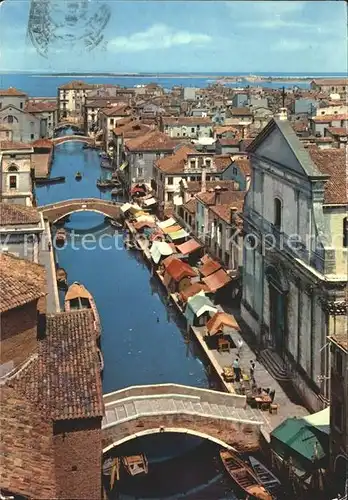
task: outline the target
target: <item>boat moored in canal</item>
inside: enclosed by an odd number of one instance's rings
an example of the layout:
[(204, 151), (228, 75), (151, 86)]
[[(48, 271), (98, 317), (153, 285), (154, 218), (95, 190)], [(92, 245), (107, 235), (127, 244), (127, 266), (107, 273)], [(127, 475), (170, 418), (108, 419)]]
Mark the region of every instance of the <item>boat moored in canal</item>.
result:
[(272, 495), (278, 496), (281, 489), (281, 482), (267, 467), (254, 457), (250, 455), (249, 461), (255, 475), (262, 483)]
[(66, 294), (65, 299), (65, 311), (67, 312), (75, 310), (91, 309), (93, 314), (94, 320), (94, 325), (97, 337), (99, 337), (101, 332), (100, 329), (100, 319), (99, 315), (94, 299), (92, 295), (83, 285), (78, 282), (74, 282), (69, 288)]
[(220, 450), (220, 456), (223, 464), (227, 472), (239, 490), (241, 494), (245, 495), (247, 499), (254, 500), (276, 500), (256, 476), (251, 468), (237, 456), (237, 454), (229, 450)]
[(65, 243), (67, 238), (65, 229), (63, 228), (58, 228), (55, 235), (55, 242), (57, 246), (61, 246)]
[(36, 177), (35, 180), (36, 185), (40, 185), (53, 184), (65, 182), (65, 176), (59, 176), (55, 177)]
[(148, 460), (144, 454), (140, 454), (138, 455), (128, 456), (122, 457), (122, 463), (126, 470), (131, 476), (135, 476), (149, 473), (148, 472)]
[(80, 180), (82, 179), (82, 174), (78, 171), (77, 173), (76, 171), (75, 178), (75, 179), (79, 181)]
[(103, 373), (104, 367), (104, 361), (103, 356), (101, 351), (102, 350), (98, 348), (97, 352), (98, 354), (98, 359), (100, 368), (100, 372)]
[(111, 190), (111, 196), (114, 197), (121, 195), (123, 193), (123, 189), (119, 187), (116, 187)]
[(111, 226), (115, 228), (120, 230), (123, 229), (123, 225), (119, 222), (113, 219), (109, 219), (109, 222)]

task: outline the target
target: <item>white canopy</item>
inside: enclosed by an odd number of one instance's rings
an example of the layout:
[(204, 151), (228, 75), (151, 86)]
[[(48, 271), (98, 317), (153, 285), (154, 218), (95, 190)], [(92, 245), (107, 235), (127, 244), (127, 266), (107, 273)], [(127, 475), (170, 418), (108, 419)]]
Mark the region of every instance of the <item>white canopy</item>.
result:
[(149, 206), (157, 203), (156, 199), (152, 197), (148, 199), (145, 199), (143, 202), (145, 206)]
[(166, 242), (154, 241), (154, 242), (150, 250), (150, 253), (153, 261), (157, 264), (160, 260), (162, 256), (168, 256), (173, 254), (174, 252), (170, 245)]
[(130, 203), (127, 203), (123, 204), (120, 208), (123, 213), (124, 213), (129, 210), (132, 206)]

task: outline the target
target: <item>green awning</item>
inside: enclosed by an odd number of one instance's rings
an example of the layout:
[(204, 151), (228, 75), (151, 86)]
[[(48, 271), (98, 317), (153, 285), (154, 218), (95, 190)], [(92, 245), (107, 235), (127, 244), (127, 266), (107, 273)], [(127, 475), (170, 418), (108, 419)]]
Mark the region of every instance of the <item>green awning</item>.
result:
[(122, 163), (121, 167), (120, 165), (120, 170), (123, 171), (128, 165), (128, 161), (124, 161), (126, 162)]
[(180, 230), (173, 232), (169, 233), (168, 235), (170, 239), (174, 241), (180, 239), (184, 238), (190, 235), (189, 234), (189, 233), (183, 229), (180, 229)]

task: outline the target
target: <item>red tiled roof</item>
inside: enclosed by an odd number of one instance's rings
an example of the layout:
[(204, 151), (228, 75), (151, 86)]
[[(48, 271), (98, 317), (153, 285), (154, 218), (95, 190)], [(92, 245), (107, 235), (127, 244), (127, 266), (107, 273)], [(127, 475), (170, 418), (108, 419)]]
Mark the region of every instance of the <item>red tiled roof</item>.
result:
[(128, 104), (124, 103), (123, 104), (119, 103), (118, 105), (108, 107), (101, 109), (101, 112), (105, 115), (109, 117), (111, 117), (126, 116), (130, 114), (131, 110)]
[(26, 96), (28, 95), (24, 92), (13, 87), (9, 87), (8, 89), (0, 89), (0, 96), (18, 96), (18, 97), (22, 96)]
[(208, 276), (218, 270), (222, 267), (220, 263), (212, 259), (208, 256), (208, 257), (205, 261), (202, 267), (198, 268), (201, 275), (205, 277)]
[(337, 204), (344, 205), (348, 203), (346, 187), (346, 150), (342, 148), (322, 149), (313, 146), (308, 148), (311, 158), (322, 173), (330, 175), (329, 179), (325, 184), (324, 204)]
[(187, 210), (189, 212), (193, 214), (197, 213), (196, 212), (197, 202), (195, 198), (193, 198), (189, 200), (183, 205), (183, 208)]
[(56, 102), (42, 101), (28, 101), (25, 107), (25, 111), (29, 113), (36, 113), (49, 112), (54, 111), (58, 109), (58, 106)]
[(339, 114), (335, 115), (328, 115), (316, 116), (312, 118), (311, 119), (315, 122), (331, 122), (337, 120), (348, 120), (348, 114)]
[(116, 126), (113, 131), (115, 135), (122, 135), (126, 139), (134, 138), (139, 136), (143, 136), (152, 130), (150, 126), (143, 123), (142, 120), (132, 120), (122, 125), (118, 121)]
[(21, 259), (5, 253), (0, 253), (0, 312), (2, 313), (38, 299), (46, 295), (45, 288), (46, 283), (45, 268), (42, 266), (27, 260)]
[(82, 81), (73, 80), (73, 81), (67, 83), (59, 86), (58, 89), (61, 90), (74, 90), (93, 89), (97, 87), (96, 85), (87, 83)]
[(224, 221), (229, 224), (231, 224), (231, 219), (230, 221), (231, 213), (231, 208), (233, 207), (237, 208), (238, 212), (242, 212), (243, 210), (244, 200), (239, 199), (231, 203), (226, 204), (216, 205), (209, 207), (209, 210), (217, 216)]
[(227, 168), (232, 164), (232, 160), (230, 155), (226, 154), (228, 155), (217, 155), (213, 157), (213, 162), (217, 170), (221, 172), (225, 170)]
[(218, 312), (210, 318), (206, 325), (207, 330), (210, 335), (214, 335), (223, 332), (224, 327), (231, 328), (236, 329), (234, 330), (240, 331), (239, 325), (233, 315), (228, 314), (224, 312)]
[(8, 141), (0, 141), (0, 151), (13, 150), (17, 151), (18, 150), (25, 150), (32, 149), (32, 145), (20, 142)]
[(315, 79), (311, 81), (314, 82), (318, 85), (323, 86), (337, 86), (339, 85), (348, 86), (348, 80), (346, 79), (333, 78), (330, 78), (326, 79)]
[(196, 272), (194, 270), (190, 265), (183, 261), (177, 258), (173, 258), (169, 264), (166, 269), (166, 273), (175, 281), (179, 281), (184, 277), (194, 277), (196, 276)]
[(65, 312), (46, 316), (46, 334), (44, 339), (39, 341), (38, 358), (21, 371), (13, 381), (17, 389), (28, 395), (38, 406), (45, 415), (55, 421), (60, 420), (102, 417), (104, 413), (104, 408), (100, 375), (100, 368), (95, 337), (93, 314), (90, 310), (80, 310), (67, 313)]
[(31, 145), (35, 148), (44, 148), (49, 149), (53, 148), (53, 144), (51, 140), (47, 138), (40, 138), (42, 139), (38, 139), (32, 142)]
[(225, 138), (221, 139), (218, 139), (218, 143), (219, 142), (221, 146), (239, 146), (240, 139), (234, 138)]
[(175, 149), (176, 143), (170, 138), (165, 134), (157, 130), (153, 130), (145, 134), (132, 139), (127, 140), (126, 144), (126, 148), (130, 151), (171, 151)]
[(246, 107), (234, 107), (236, 108), (231, 108), (230, 111), (231, 116), (252, 116), (252, 112), (250, 108)]
[(171, 155), (161, 159), (157, 160), (155, 164), (161, 171), (169, 174), (180, 173), (184, 171), (184, 166), (187, 160), (187, 156), (192, 153), (197, 151), (193, 145), (189, 144), (187, 145), (185, 144), (180, 147)]
[(39, 211), (33, 207), (28, 207), (23, 205), (6, 203), (0, 203), (0, 226), (14, 225), (29, 224), (35, 224), (39, 223), (41, 219)]
[(223, 269), (221, 269), (216, 272), (208, 276), (203, 278), (203, 282), (207, 285), (212, 292), (215, 292), (226, 285), (231, 282), (231, 279)]
[(239, 201), (244, 201), (245, 193), (244, 191), (234, 190), (229, 190), (217, 192), (214, 190), (210, 190), (203, 193), (199, 193), (195, 196), (205, 204), (209, 206), (212, 205), (216, 205), (232, 203), (234, 204)]
[(6, 490), (16, 495), (22, 495), (29, 498), (41, 499), (43, 500), (57, 498), (56, 487), (53, 436), (52, 425), (39, 414), (35, 401), (31, 400), (30, 395), (23, 395), (12, 387), (9, 382), (0, 388), (1, 406), (1, 463), (0, 486), (1, 490)]
[(251, 167), (250, 160), (247, 158), (238, 158), (234, 160), (234, 164), (236, 164), (240, 169), (245, 176), (250, 175), (251, 173)]
[(348, 135), (348, 129), (345, 127), (328, 127), (326, 130), (332, 135), (334, 136), (345, 137)]
[[(213, 189), (218, 186), (222, 187), (223, 188), (233, 190), (238, 188), (238, 183), (235, 182), (237, 181), (231, 180), (219, 180), (221, 179), (214, 181), (206, 181), (206, 190), (208, 191)], [(187, 187), (186, 191), (190, 193), (197, 193), (201, 192), (201, 188), (202, 184), (201, 181), (191, 181), (187, 182)]]

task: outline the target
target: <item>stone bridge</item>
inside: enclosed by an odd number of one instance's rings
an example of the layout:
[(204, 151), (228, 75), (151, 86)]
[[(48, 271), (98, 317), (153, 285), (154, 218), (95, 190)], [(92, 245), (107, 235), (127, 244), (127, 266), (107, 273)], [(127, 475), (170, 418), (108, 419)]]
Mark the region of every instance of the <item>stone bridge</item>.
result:
[(103, 453), (129, 440), (149, 434), (166, 432), (189, 434), (207, 439), (227, 448), (234, 448), (241, 452), (255, 451), (260, 448), (261, 426), (265, 423), (261, 412), (246, 407), (246, 397), (222, 392), (174, 384), (151, 385), (135, 386), (104, 395), (105, 415), (102, 424)]
[(94, 144), (94, 139), (88, 136), (78, 135), (68, 135), (64, 136), (58, 137), (52, 139), (52, 142), (54, 146), (56, 146), (62, 144), (66, 142), (76, 141), (77, 142), (82, 142), (92, 144)]
[(118, 218), (120, 214), (120, 209), (121, 203), (98, 199), (99, 198), (85, 198), (81, 199), (74, 199), (66, 200), (52, 204), (40, 206), (39, 210), (43, 213), (43, 217), (53, 224), (59, 220), (73, 213), (79, 212), (92, 211), (114, 219)]

